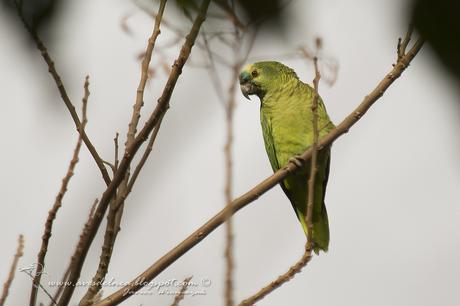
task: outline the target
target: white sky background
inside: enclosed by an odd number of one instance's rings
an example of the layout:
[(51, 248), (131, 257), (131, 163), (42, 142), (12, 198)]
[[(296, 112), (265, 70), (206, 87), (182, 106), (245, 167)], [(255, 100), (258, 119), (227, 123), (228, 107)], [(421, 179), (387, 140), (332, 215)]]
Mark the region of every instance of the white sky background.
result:
[[(458, 194), (460, 180), (458, 91), (437, 65), (429, 48), (425, 46), (409, 68), (360, 122), (334, 144), (327, 199), (331, 231), (330, 252), (314, 258), (301, 274), (262, 301), (260, 305), (335, 305), (459, 305), (458, 285), (460, 246), (460, 208)], [(224, 161), (224, 114), (205, 71), (187, 66), (178, 83), (152, 155), (126, 205), (124, 219), (107, 278), (122, 283), (131, 280), (223, 207)], [(70, 117), (57, 93), (38, 52), (28, 53), (25, 39), (1, 11), (0, 19), (0, 89), (3, 99), (0, 124), (2, 169), (0, 176), (3, 212), (1, 221), (0, 280), (6, 279), (19, 232), (26, 236), (25, 253), (19, 264), (23, 267), (35, 262), (46, 217), (67, 168), (77, 135)], [(88, 133), (103, 157), (112, 159), (114, 131), (120, 131), (123, 143), (139, 77), (139, 64), (135, 58), (144, 49), (153, 21), (127, 1), (99, 1), (75, 1), (67, 9), (55, 31), (56, 41), (50, 48), (73, 102), (79, 106), (84, 75), (91, 75)], [(333, 121), (338, 124), (382, 78), (394, 62), (397, 38), (405, 33), (406, 26), (403, 21), (405, 1), (360, 1), (345, 4), (341, 1), (293, 1), (293, 24), (286, 38), (266, 34), (256, 41), (252, 56), (290, 52), (300, 44), (311, 43), (316, 35), (323, 37), (325, 53), (340, 63), (338, 81), (333, 88), (321, 83), (320, 91)], [(235, 215), (236, 301), (245, 298), (282, 273), (302, 255), (305, 237), (282, 190), (277, 187)], [(45, 282), (59, 280), (73, 250), (91, 203), (104, 189), (103, 181), (85, 147), (55, 224), (46, 261)], [(249, 103), (239, 92), (235, 116), (234, 183), (236, 197), (272, 173), (263, 145), (258, 113), (258, 98)], [(223, 258), (224, 232), (218, 229), (159, 276), (156, 281), (181, 280), (190, 275), (197, 282), (208, 278), (212, 283), (204, 296), (186, 297), (183, 305), (219, 305), (223, 303), (224, 262)], [(23, 305), (28, 302), (31, 281), (24, 273), (17, 273), (7, 303), (11, 305)], [(150, 295), (131, 297), (125, 305), (167, 305), (173, 300), (152, 290)], [(164, 77), (160, 69), (157, 78), (152, 80), (146, 94), (144, 116), (152, 109), (164, 83)], [(84, 281), (93, 276), (98, 260), (102, 235), (100, 230), (83, 271)], [(312, 65), (304, 61), (278, 59), (293, 67), (303, 80), (310, 82), (313, 78)], [(128, 13), (135, 14), (127, 21), (135, 34), (128, 36), (119, 28), (120, 20)], [(168, 42), (166, 30), (157, 44)], [(105, 296), (117, 288), (103, 288)], [(229, 71), (220, 71), (223, 78), (229, 78)], [(172, 21), (171, 10), (168, 6), (166, 17)], [(49, 303), (42, 292), (38, 300)], [(178, 53), (172, 47), (170, 59)]]

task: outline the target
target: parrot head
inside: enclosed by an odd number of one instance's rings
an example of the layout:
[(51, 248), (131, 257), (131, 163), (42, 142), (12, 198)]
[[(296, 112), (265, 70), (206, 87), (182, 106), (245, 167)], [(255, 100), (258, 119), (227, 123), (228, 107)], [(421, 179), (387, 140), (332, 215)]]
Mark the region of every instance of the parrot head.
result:
[(261, 100), (269, 90), (276, 90), (280, 87), (284, 86), (285, 82), (291, 79), (298, 79), (296, 73), (290, 68), (281, 63), (273, 61), (266, 61), (246, 65), (243, 69), (239, 76), (240, 87), (243, 94), (248, 100), (250, 95), (257, 95)]

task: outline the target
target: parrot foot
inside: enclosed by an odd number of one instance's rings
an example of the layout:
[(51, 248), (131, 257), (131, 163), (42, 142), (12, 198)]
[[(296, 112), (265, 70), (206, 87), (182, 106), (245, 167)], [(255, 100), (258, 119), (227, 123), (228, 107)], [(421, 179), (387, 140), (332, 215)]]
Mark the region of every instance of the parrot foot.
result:
[(301, 157), (300, 155), (296, 155), (292, 157), (289, 159), (289, 163), (290, 162), (294, 163), (298, 168), (299, 166), (299, 168), (303, 166), (305, 162)]

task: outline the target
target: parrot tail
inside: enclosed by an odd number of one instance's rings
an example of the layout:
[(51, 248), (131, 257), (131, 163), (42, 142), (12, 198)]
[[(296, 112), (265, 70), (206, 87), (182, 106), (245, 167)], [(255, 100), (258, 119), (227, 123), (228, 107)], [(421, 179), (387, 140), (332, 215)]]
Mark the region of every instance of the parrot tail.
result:
[[(312, 239), (314, 243), (314, 251), (318, 256), (320, 251), (328, 252), (329, 242), (329, 229), (328, 218), (326, 208), (323, 201), (321, 212), (318, 216), (314, 214), (313, 223), (313, 235)], [(299, 220), (306, 235), (308, 235), (308, 228), (306, 223), (305, 218), (301, 212), (297, 210), (297, 215)]]
[[(330, 161), (330, 148), (321, 149), (318, 159), (318, 167), (315, 179), (314, 194), (314, 199), (312, 215), (312, 240), (314, 243), (314, 251), (317, 255), (321, 251), (327, 252), (330, 238), (328, 216), (325, 204), (325, 200), (326, 186), (328, 181)], [(310, 170), (309, 164), (307, 164), (305, 171), (287, 177), (280, 185), (290, 201), (306, 235), (308, 236), (308, 228), (306, 222), (306, 203), (308, 196), (307, 183)]]
[[(320, 250), (327, 252), (330, 238), (328, 216), (325, 204), (325, 194), (329, 175), (330, 159), (330, 147), (320, 152), (319, 156), (318, 171), (316, 174), (314, 190), (314, 198), (312, 220), (313, 225), (312, 234), (312, 239), (314, 243), (314, 250), (317, 255)], [(306, 195), (299, 204), (294, 207), (302, 207), (302, 210), (296, 209), (296, 213), (306, 235), (308, 235), (308, 230), (305, 218), (306, 212), (305, 205)]]

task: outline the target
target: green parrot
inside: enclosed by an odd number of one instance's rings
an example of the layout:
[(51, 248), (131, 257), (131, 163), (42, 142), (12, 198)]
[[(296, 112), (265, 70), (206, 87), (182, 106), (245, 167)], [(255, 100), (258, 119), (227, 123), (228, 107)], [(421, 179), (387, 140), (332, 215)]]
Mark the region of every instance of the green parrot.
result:
[[(298, 157), (302, 153), (313, 144), (312, 112), (311, 108), (315, 89), (300, 81), (294, 70), (278, 62), (270, 61), (250, 64), (244, 67), (239, 77), (241, 90), (244, 96), (249, 99), (249, 95), (257, 95), (261, 101), (260, 116), (265, 147), (272, 168), (275, 172), (291, 161), (302, 164)], [(328, 218), (324, 200), (329, 171), (330, 159), (330, 146), (319, 151), (317, 157), (318, 166), (315, 181), (315, 186), (312, 221), (313, 225), (312, 238), (314, 245), (314, 250), (318, 255), (320, 250), (327, 251), (329, 243), (329, 231)], [(306, 235), (307, 235), (307, 226), (305, 220), (308, 188), (307, 183), (310, 172), (310, 162), (306, 162), (297, 173), (289, 174), (280, 184), (282, 189), (290, 201)], [(318, 97), (318, 122), (319, 140), (335, 128), (328, 115), (322, 100)]]

